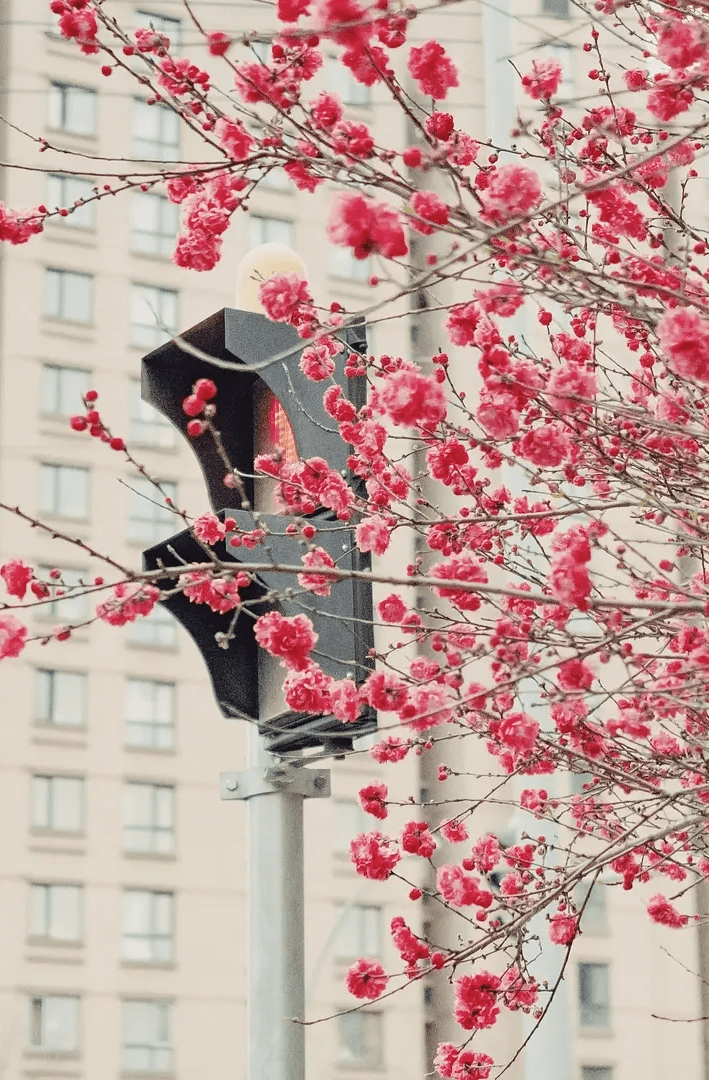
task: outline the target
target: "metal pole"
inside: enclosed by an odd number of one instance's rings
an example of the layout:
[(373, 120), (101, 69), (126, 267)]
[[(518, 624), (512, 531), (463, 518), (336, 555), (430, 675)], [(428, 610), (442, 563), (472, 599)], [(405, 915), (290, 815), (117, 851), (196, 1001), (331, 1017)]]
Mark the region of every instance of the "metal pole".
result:
[[(305, 1029), (301, 1022), (304, 1018), (304, 930), (303, 795), (283, 789), (256, 795), (248, 799), (249, 831), (248, 911), (249, 931), (249, 977), (248, 1032), (249, 1080), (305, 1080)], [(264, 751), (258, 731), (250, 728), (250, 765), (264, 771), (274, 764), (273, 757)]]

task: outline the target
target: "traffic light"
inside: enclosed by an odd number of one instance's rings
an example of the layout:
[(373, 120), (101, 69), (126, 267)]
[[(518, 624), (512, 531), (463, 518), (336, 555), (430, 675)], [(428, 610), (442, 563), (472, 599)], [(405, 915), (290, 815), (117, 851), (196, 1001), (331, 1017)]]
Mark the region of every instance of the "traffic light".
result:
[[(223, 309), (181, 335), (182, 342), (170, 341), (142, 359), (142, 398), (161, 412), (187, 438), (203, 472), (213, 510), (223, 519), (234, 518), (240, 531), (252, 531), (257, 525), (267, 531), (263, 540), (250, 550), (230, 546), (229, 539), (213, 548), (219, 559), (232, 560), (247, 571), (250, 564), (300, 564), (302, 546), (285, 529), (292, 519), (273, 510), (267, 496), (269, 481), (254, 478), (254, 456), (280, 446), (284, 453), (302, 459), (318, 456), (356, 485), (347, 468), (348, 448), (322, 405), (323, 386), (304, 377), (299, 365), (301, 351), (307, 345), (290, 326), (272, 322), (256, 312)], [(285, 673), (255, 643), (252, 616), (276, 608), (288, 617), (303, 612), (310, 618), (319, 638), (312, 655), (326, 673), (337, 680), (349, 676), (361, 684), (372, 666), (369, 651), (373, 644), (371, 584), (353, 579), (334, 580), (329, 597), (315, 596), (278, 572), (260, 571), (241, 595), (246, 607), (234, 622), (234, 612), (221, 614), (178, 593), (162, 601), (194, 639), (206, 663), (217, 702), (223, 714), (257, 723), (269, 750), (282, 751), (317, 746), (333, 751), (350, 748), (353, 738), (376, 731), (376, 714), (368, 708), (354, 724), (344, 724), (332, 716), (303, 715), (279, 705), (278, 687)], [(182, 404), (199, 378), (212, 378), (218, 385), (216, 425), (229, 461), (243, 478), (245, 497), (257, 513), (230, 505), (240, 499), (223, 481), (227, 470), (214, 439), (208, 434), (190, 439)], [(317, 531), (315, 543), (327, 551), (341, 570), (369, 570), (370, 560), (356, 548), (352, 528), (324, 509), (307, 517)], [(205, 561), (204, 551), (187, 529), (143, 553), (145, 569)], [(334, 376), (356, 408), (364, 404), (366, 391), (363, 378)], [(366, 336), (363, 324), (345, 326), (340, 335), (358, 353), (366, 350)], [(174, 588), (174, 579), (167, 577), (160, 583), (164, 589)], [(217, 367), (202, 356), (216, 359), (226, 365)], [(230, 626), (233, 638), (224, 641)]]

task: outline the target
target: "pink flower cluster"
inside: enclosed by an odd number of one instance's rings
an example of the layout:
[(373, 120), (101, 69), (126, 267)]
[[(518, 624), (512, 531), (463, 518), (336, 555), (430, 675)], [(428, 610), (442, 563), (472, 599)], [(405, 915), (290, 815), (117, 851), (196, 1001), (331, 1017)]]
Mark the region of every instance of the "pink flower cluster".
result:
[(134, 622), (137, 618), (149, 615), (160, 598), (160, 590), (154, 586), (140, 582), (121, 582), (114, 586), (112, 598), (96, 607), (96, 616), (103, 621), (113, 626), (121, 626)]

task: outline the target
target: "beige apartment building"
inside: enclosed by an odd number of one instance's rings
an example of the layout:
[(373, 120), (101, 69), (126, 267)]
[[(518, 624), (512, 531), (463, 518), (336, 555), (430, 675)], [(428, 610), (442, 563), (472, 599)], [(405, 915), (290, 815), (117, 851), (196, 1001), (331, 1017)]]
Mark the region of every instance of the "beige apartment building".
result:
[[(119, 631), (100, 623), (75, 632), (69, 642), (34, 643), (20, 659), (0, 666), (0, 1075), (3, 1080), (113, 1080), (118, 1077), (229, 1080), (246, 1078), (246, 805), (219, 801), (218, 772), (246, 766), (246, 732), (217, 712), (198, 650), (166, 612)], [(317, 299), (338, 299), (351, 311), (372, 301), (368, 267), (327, 244), (324, 225), (327, 195), (304, 196), (273, 174), (227, 236), (223, 262), (209, 275), (181, 271), (169, 261), (178, 222), (175, 207), (159, 194), (131, 192), (49, 223), (43, 235), (21, 248), (0, 247), (0, 497), (95, 550), (138, 565), (141, 551), (177, 529), (169, 513), (144, 497), (149, 489), (121, 455), (67, 426), (84, 390), (96, 387), (104, 419), (178, 503), (194, 514), (208, 509), (203, 484), (190, 449), (138, 396), (140, 357), (164, 340), (164, 330), (185, 329), (233, 301), (236, 270), (243, 253), (262, 242), (286, 243), (303, 255)], [(639, 897), (603, 888), (589, 911), (588, 924), (549, 1021), (508, 1076), (514, 1080), (706, 1080), (701, 1024), (662, 1024), (649, 1014), (689, 1019), (702, 1015), (697, 939), (649, 927)], [(8, 205), (70, 204), (115, 170), (110, 158), (162, 162), (203, 156), (168, 109), (147, 107), (136, 84), (119, 74), (103, 79), (96, 62), (53, 34), (45, 0), (1, 0), (2, 102), (2, 160), (28, 165), (29, 171), (6, 170), (0, 195)], [(406, 889), (361, 881), (348, 863), (348, 839), (365, 825), (355, 793), (379, 771), (365, 753), (332, 763), (333, 798), (306, 803), (306, 984), (308, 1020), (329, 1016), (348, 1004), (342, 975), (356, 955), (380, 956), (390, 971), (400, 966), (386, 932), (392, 916), (403, 911), (438, 937), (435, 913), (406, 899)], [(469, 0), (416, 31), (445, 42), (465, 76), (451, 103), (472, 135), (482, 139), (509, 130), (515, 95), (506, 56), (522, 66), (532, 50), (550, 50), (565, 61), (568, 97), (575, 96), (582, 29), (570, 0), (511, 0), (515, 21), (504, 7)], [(308, 1080), (416, 1080), (427, 1075), (438, 1039), (460, 1040), (450, 1018), (447, 982), (443, 975), (378, 1004), (308, 1028)], [(37, 566), (60, 568), (68, 581), (104, 573), (100, 560), (6, 513), (0, 519), (0, 560), (20, 555)], [(179, 0), (113, 1), (125, 25), (156, 24), (201, 62), (205, 54)], [(339, 90), (352, 116), (366, 120), (388, 143), (407, 139), (397, 112), (329, 64), (319, 83)], [(402, 318), (375, 325), (369, 347), (424, 360), (439, 343), (435, 325), (402, 311)], [(261, 4), (195, 0), (193, 7), (208, 29), (268, 28)], [(384, 773), (399, 792), (435, 796), (435, 754)], [(31, 616), (32, 633), (42, 636), (61, 620), (79, 620), (89, 612), (88, 603), (65, 599), (39, 608)], [(486, 1045), (504, 1065), (525, 1033), (520, 1022), (494, 1031)], [(413, 556), (401, 540), (390, 557), (398, 568)], [(28, 135), (44, 136), (55, 149), (40, 155)], [(490, 815), (491, 826), (514, 831), (515, 823)]]

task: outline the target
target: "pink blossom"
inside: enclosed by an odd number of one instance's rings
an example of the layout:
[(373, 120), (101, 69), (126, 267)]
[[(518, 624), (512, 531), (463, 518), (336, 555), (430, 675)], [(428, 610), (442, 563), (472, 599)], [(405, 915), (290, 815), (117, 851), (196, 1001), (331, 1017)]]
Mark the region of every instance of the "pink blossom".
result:
[(379, 763), (390, 762), (397, 762), (404, 759), (407, 755), (411, 747), (411, 742), (408, 740), (403, 740), (396, 736), (388, 736), (380, 742), (375, 744), (371, 747), (369, 752), (372, 759)]
[(302, 614), (286, 617), (276, 610), (261, 616), (256, 620), (254, 632), (257, 643), (273, 655), (281, 659), (287, 667), (296, 670), (303, 670), (310, 664), (309, 655), (318, 638), (308, 617)]
[[(298, 583), (305, 589), (319, 596), (329, 596), (335, 579), (323, 574), (309, 572), (297, 575)], [(321, 547), (316, 546), (305, 553), (302, 557), (302, 563), (310, 571), (319, 568), (335, 568), (335, 562), (328, 552)]]
[[(487, 583), (488, 579), (487, 573), (479, 561), (468, 555), (463, 555), (449, 559), (443, 563), (437, 563), (431, 568), (430, 575), (442, 580), (449, 579), (469, 583)], [(460, 610), (474, 611), (479, 609), (481, 602), (480, 596), (475, 591), (468, 591), (453, 586), (449, 587), (436, 587), (434, 591), (442, 598), (449, 598)]]
[(665, 926), (673, 928), (680, 928), (686, 926), (688, 922), (688, 916), (679, 912), (669, 901), (666, 897), (661, 894), (656, 894), (648, 900), (647, 909), (648, 915), (653, 922)]
[(555, 468), (562, 464), (568, 456), (572, 447), (567, 428), (560, 422), (552, 422), (541, 427), (530, 430), (525, 433), (517, 446), (518, 454), (538, 467), (547, 468)]
[(417, 962), (422, 959), (427, 959), (430, 955), (430, 951), (427, 945), (414, 934), (401, 916), (395, 916), (391, 922), (391, 931), (392, 941), (402, 960), (412, 969), (411, 974), (415, 973)]
[(223, 613), (234, 610), (240, 605), (241, 601), (239, 590), (240, 584), (244, 586), (250, 583), (249, 578), (244, 574), (237, 575), (242, 581), (237, 581), (221, 578), (215, 578), (209, 573), (193, 572), (180, 576), (179, 583), (186, 598), (194, 603), (208, 605), (214, 612)]
[(549, 937), (552, 943), (562, 945), (570, 944), (576, 936), (578, 932), (578, 925), (579, 921), (578, 916), (564, 913), (557, 913), (550, 918), (549, 925)]
[(222, 117), (216, 122), (215, 133), (220, 144), (233, 161), (242, 161), (248, 158), (254, 145), (254, 140), (242, 123), (233, 121)]
[(384, 671), (375, 671), (369, 676), (362, 689), (362, 694), (365, 700), (374, 708), (380, 711), (399, 711), (407, 703), (409, 695), (407, 685), (400, 679), (394, 675)]
[(411, 198), (411, 206), (416, 217), (411, 217), (411, 227), (423, 235), (431, 235), (434, 231), (434, 225), (446, 225), (450, 216), (447, 205), (434, 191), (417, 191)]
[(333, 716), (343, 723), (352, 723), (357, 720), (360, 710), (360, 701), (358, 688), (352, 679), (347, 678), (331, 682), (329, 688), (330, 708)]
[(488, 873), (495, 869), (499, 862), (501, 857), (501, 848), (497, 837), (492, 834), (486, 834), (477, 840), (472, 849), (472, 861), (476, 869), (482, 873)]
[(488, 1080), (494, 1061), (487, 1053), (468, 1050), (461, 1051), (452, 1067), (451, 1076), (452, 1080)]
[(329, 690), (332, 679), (316, 663), (311, 662), (305, 667), (298, 670), (290, 670), (283, 683), (283, 689), (286, 702), (289, 707), (295, 711), (315, 715), (321, 715), (330, 711), (330, 703)]
[(347, 989), (354, 997), (374, 1000), (379, 997), (386, 990), (387, 978), (384, 969), (378, 961), (361, 957), (357, 962), (348, 969), (345, 980)]
[(521, 81), (526, 94), (534, 100), (543, 100), (548, 101), (558, 90), (562, 82), (563, 74), (561, 64), (553, 59), (544, 59), (540, 60), (534, 59), (532, 63), (532, 72), (524, 75)]
[(657, 325), (657, 333), (661, 348), (668, 358), (668, 365), (672, 371), (684, 378), (693, 380), (703, 385), (709, 385), (709, 320), (700, 316), (694, 309), (680, 308), (667, 311)]
[(26, 593), (27, 587), (33, 576), (32, 568), (25, 564), (20, 559), (15, 559), (7, 562), (0, 567), (0, 575), (4, 581), (7, 592), (11, 596), (23, 599)]
[(440, 44), (435, 41), (429, 41), (421, 46), (411, 48), (408, 59), (408, 69), (423, 94), (439, 100), (444, 99), (450, 89), (459, 85), (457, 68)]
[(327, 91), (322, 91), (310, 104), (310, 113), (313, 124), (318, 130), (330, 130), (341, 120), (343, 113), (342, 103), (338, 95)]
[(568, 691), (590, 689), (594, 679), (594, 673), (591, 667), (583, 660), (575, 658), (560, 664), (557, 678), (560, 689)]
[(546, 391), (550, 398), (550, 403), (557, 412), (564, 414), (577, 412), (592, 402), (597, 392), (597, 383), (594, 375), (578, 364), (570, 363), (554, 371), (548, 381)]
[(27, 635), (27, 628), (13, 615), (6, 613), (0, 613), (0, 659), (17, 657), (25, 647)]
[(527, 1010), (537, 1003), (539, 992), (538, 984), (535, 979), (524, 980), (517, 966), (513, 964), (505, 973), (501, 981), (501, 988), (504, 995), (503, 999), (506, 1007), (512, 1011), (516, 1011), (520, 1009)]
[(406, 703), (398, 709), (398, 715), (409, 727), (416, 731), (424, 731), (436, 726), (449, 722), (451, 717), (449, 693), (445, 685), (438, 684), (413, 686), (408, 693)]
[(523, 217), (535, 209), (542, 200), (541, 184), (537, 175), (534, 171), (522, 165), (512, 163), (495, 168), (482, 194), (484, 210), (481, 216), (493, 224), (504, 224), (513, 219)]
[(396, 371), (388, 373), (374, 392), (372, 398), (372, 407), (374, 411), (388, 416), (395, 425), (414, 426), (432, 431), (445, 417), (447, 409), (445, 394), (440, 384), (431, 376), (423, 375), (413, 364), (407, 363)]
[(301, 370), (308, 379), (317, 382), (329, 378), (335, 369), (335, 363), (332, 358), (333, 354), (330, 348), (321, 340), (316, 344), (303, 350), (299, 364)]
[(446, 1080), (451, 1080), (452, 1076), (452, 1071), (460, 1052), (458, 1048), (452, 1043), (439, 1043), (434, 1060), (434, 1066), (440, 1076)]
[(372, 552), (378, 556), (383, 555), (389, 547), (391, 532), (389, 526), (384, 518), (380, 516), (373, 516), (364, 519), (356, 526), (355, 533), (357, 546), (361, 552)]
[(443, 822), (441, 828), (441, 835), (450, 843), (460, 843), (466, 841), (469, 837), (468, 829), (464, 821), (454, 819)]
[(39, 210), (22, 212), (9, 209), (0, 200), (0, 241), (7, 241), (14, 245), (18, 245), (27, 242), (32, 236), (42, 232), (44, 218)]
[(486, 971), (481, 971), (474, 975), (463, 975), (454, 982), (455, 1002), (454, 1013), (457, 1023), (466, 1030), (491, 1028), (495, 1023), (500, 1011), (497, 1000), (501, 984), (500, 977)]
[(372, 783), (360, 789), (358, 793), (358, 802), (363, 811), (377, 818), (382, 820), (386, 818), (388, 814), (386, 803), (388, 795), (388, 789), (385, 783)]
[(224, 539), (227, 530), (225, 525), (214, 514), (206, 513), (195, 519), (192, 524), (192, 529), (196, 538), (203, 543), (211, 546), (219, 542)]
[(334, 200), (327, 228), (331, 241), (341, 246), (352, 247), (354, 258), (363, 259), (374, 253), (378, 253), (390, 259), (404, 256), (408, 251), (399, 214), (387, 204), (354, 192), (341, 192)]
[(160, 596), (160, 591), (154, 586), (137, 582), (122, 582), (114, 586), (112, 598), (96, 607), (96, 617), (114, 626), (120, 626), (133, 622), (139, 617), (149, 615)]
[(492, 904), (493, 896), (489, 890), (480, 888), (480, 879), (466, 872), (458, 864), (447, 864), (438, 868), (436, 876), (436, 887), (445, 901), (455, 907), (469, 906), (473, 905), (486, 909)]
[(274, 275), (259, 285), (259, 299), (269, 319), (276, 321), (290, 322), (303, 304), (311, 304), (311, 298), (306, 281), (293, 271), (288, 271)]
[(398, 623), (402, 622), (408, 610), (399, 595), (391, 593), (377, 604), (377, 611), (383, 622), (390, 623)]
[(408, 821), (404, 826), (401, 833), (401, 846), (407, 853), (416, 855), (423, 858), (430, 858), (437, 846), (434, 838), (425, 822)]
[(288, 23), (297, 22), (300, 17), (309, 13), (310, 5), (309, 0), (278, 0), (276, 10), (277, 17), (280, 21)]
[(357, 874), (372, 880), (387, 880), (402, 857), (395, 841), (383, 836), (378, 830), (368, 833), (363, 833), (353, 839), (350, 844), (351, 861), (354, 865)]

